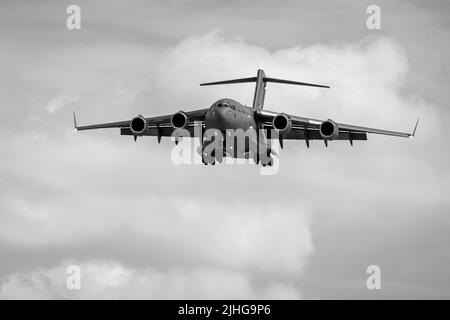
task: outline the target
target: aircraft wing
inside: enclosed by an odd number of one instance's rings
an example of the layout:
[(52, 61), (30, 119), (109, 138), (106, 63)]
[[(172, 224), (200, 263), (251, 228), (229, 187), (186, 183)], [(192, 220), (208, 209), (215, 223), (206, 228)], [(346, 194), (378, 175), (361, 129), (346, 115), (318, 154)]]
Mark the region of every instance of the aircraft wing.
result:
[[(171, 136), (173, 129), (171, 125), (171, 118), (173, 114), (168, 115), (149, 117), (145, 118), (148, 128), (144, 135), (157, 136)], [(88, 125), (82, 126), (78, 126), (76, 118), (74, 111), (74, 126), (75, 130), (91, 130), (96, 129), (115, 128), (119, 128), (122, 135), (132, 135), (130, 128), (131, 119), (123, 121)], [(189, 120), (189, 125), (187, 129), (190, 130), (189, 128), (193, 128), (195, 122), (203, 122), (205, 118), (206, 113), (209, 109), (201, 109), (185, 112)]]
[[(367, 140), (367, 134), (378, 134), (409, 138), (414, 136), (417, 126), (419, 120), (417, 120), (414, 129), (411, 133), (386, 130), (360, 126), (351, 125), (340, 123), (336, 123), (339, 129), (339, 134), (336, 140)], [(312, 140), (316, 139), (323, 140), (322, 136), (320, 135), (319, 128), (323, 121), (321, 120), (295, 116), (287, 114), (292, 123), (292, 128), (289, 133), (283, 134), (283, 139)], [(263, 123), (264, 127), (269, 129), (273, 128), (273, 119), (281, 113), (266, 110), (262, 110), (257, 113), (258, 120)]]

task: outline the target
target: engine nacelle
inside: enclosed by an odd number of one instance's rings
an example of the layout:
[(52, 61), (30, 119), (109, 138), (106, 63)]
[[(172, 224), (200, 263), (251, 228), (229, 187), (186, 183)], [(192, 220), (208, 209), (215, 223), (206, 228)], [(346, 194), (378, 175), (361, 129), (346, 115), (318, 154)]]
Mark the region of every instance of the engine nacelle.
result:
[(320, 129), (319, 127), (320, 134), (324, 140), (333, 140), (337, 139), (339, 134), (339, 130), (338, 126), (335, 122), (330, 119), (323, 121), (320, 125)]
[(134, 136), (140, 136), (144, 135), (148, 128), (148, 125), (146, 119), (141, 115), (139, 115), (131, 120), (130, 125), (130, 129)]
[(273, 128), (283, 134), (283, 133), (287, 133), (291, 130), (292, 126), (292, 122), (289, 116), (283, 113), (280, 113), (273, 118), (273, 123), (272, 121)]
[(173, 114), (171, 118), (171, 124), (174, 129), (178, 129), (187, 128), (189, 124), (189, 119), (187, 115), (183, 111), (179, 111), (179, 112)]

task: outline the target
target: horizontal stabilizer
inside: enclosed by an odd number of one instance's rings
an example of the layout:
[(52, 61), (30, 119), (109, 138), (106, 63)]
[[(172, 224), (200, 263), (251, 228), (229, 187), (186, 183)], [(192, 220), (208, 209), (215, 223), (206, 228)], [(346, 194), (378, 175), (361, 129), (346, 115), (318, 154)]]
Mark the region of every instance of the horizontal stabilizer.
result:
[(214, 82), (204, 83), (200, 84), (200, 86), (217, 85), (226, 84), (245, 83), (252, 82), (256, 82), (256, 77), (251, 77), (249, 78), (244, 78), (229, 80)]
[[(326, 88), (330, 88), (329, 86), (310, 83), (279, 79), (266, 77), (262, 77), (262, 81), (265, 83), (270, 82), (284, 84), (298, 85), (314, 87)], [(247, 78), (242, 78), (238, 79), (228, 80), (213, 82), (203, 83), (199, 85), (201, 86), (218, 85), (228, 84), (245, 83), (253, 82), (257, 82), (257, 77), (251, 77)]]
[(256, 82), (254, 97), (253, 102), (253, 108), (257, 110), (262, 110), (264, 105), (264, 100), (266, 89), (266, 84), (269, 82), (284, 84), (297, 85), (313, 87), (326, 88), (330, 88), (329, 86), (310, 83), (294, 81), (281, 79), (271, 78), (267, 77), (262, 69), (259, 69), (256, 77), (242, 78), (237, 79), (203, 83), (199, 85), (202, 86), (217, 85), (230, 84)]
[(301, 82), (294, 81), (288, 80), (278, 79), (265, 77), (265, 78), (262, 79), (266, 82), (269, 82), (285, 84), (299, 85), (306, 86), (317, 87), (326, 88), (330, 88), (329, 86), (316, 84)]

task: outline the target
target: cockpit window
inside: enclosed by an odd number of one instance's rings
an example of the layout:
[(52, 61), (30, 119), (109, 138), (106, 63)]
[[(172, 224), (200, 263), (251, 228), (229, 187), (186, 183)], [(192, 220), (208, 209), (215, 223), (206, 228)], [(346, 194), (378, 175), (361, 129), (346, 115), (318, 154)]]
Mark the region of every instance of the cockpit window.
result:
[(229, 107), (229, 104), (227, 103), (223, 103), (222, 106), (225, 107)]
[(221, 108), (222, 106), (222, 104), (220, 103), (216, 105), (218, 106), (216, 107)]

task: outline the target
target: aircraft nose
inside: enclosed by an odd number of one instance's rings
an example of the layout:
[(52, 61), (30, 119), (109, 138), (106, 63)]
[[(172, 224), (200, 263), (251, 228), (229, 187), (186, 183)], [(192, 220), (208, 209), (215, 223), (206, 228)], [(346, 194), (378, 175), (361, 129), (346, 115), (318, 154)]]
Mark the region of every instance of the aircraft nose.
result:
[(218, 119), (223, 119), (225, 115), (225, 108), (221, 107), (218, 107), (216, 106), (213, 111), (213, 115)]
[(217, 109), (217, 115), (222, 118), (223, 118), (226, 112), (226, 108), (222, 107), (218, 108), (220, 107), (215, 108)]
[(225, 126), (226, 122), (226, 108), (216, 106), (212, 111), (213, 111), (212, 114), (214, 120), (214, 126), (217, 128), (221, 128)]

